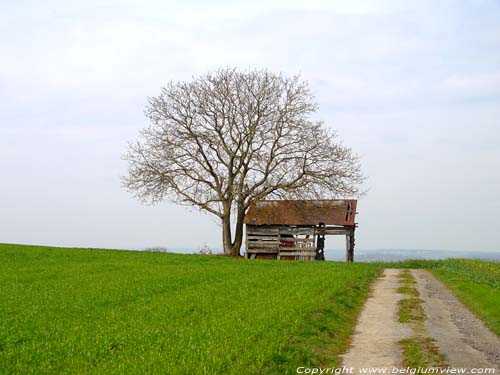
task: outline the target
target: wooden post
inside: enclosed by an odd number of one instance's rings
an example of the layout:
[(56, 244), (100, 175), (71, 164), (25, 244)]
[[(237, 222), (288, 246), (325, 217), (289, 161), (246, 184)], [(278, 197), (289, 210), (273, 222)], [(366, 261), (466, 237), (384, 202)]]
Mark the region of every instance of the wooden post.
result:
[(277, 240), (278, 245), (278, 249), (276, 257), (277, 260), (281, 260), (280, 250), (281, 244), (280, 246), (281, 242), (281, 233), (278, 229), (278, 242)]
[(324, 250), (325, 244), (325, 224), (320, 222), (315, 231), (317, 234), (316, 251), (315, 260), (325, 260)]
[(346, 243), (346, 262), (349, 262), (350, 260), (349, 253), (350, 243), (349, 234), (347, 234), (345, 235)]
[(354, 248), (355, 244), (354, 229), (353, 229), (347, 234), (346, 235), (346, 261), (349, 262), (353, 262), (354, 260)]
[(249, 259), (248, 246), (248, 227), (249, 226), (245, 225), (245, 259)]

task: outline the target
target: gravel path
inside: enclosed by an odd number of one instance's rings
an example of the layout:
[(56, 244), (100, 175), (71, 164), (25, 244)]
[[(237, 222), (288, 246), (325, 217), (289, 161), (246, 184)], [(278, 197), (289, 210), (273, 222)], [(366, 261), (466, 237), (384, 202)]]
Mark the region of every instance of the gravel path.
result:
[(391, 369), (402, 366), (402, 353), (398, 341), (410, 335), (411, 331), (398, 321), (398, 301), (403, 297), (398, 292), (400, 270), (386, 269), (383, 274), (372, 286), (370, 295), (361, 313), (351, 341), (351, 347), (342, 357), (344, 367), (353, 367), (357, 374), (358, 368), (366, 368), (370, 367)]
[[(465, 307), (461, 304), (448, 288), (434, 277), (428, 270), (411, 270), (412, 274), (415, 278), (427, 319), (425, 323), (428, 336), (436, 340), (436, 344), (446, 357), (446, 363), (452, 368), (495, 368), (498, 375), (500, 371), (500, 339), (495, 335)], [(386, 269), (383, 274), (372, 286), (370, 295), (359, 317), (351, 342), (350, 348), (342, 357), (342, 366), (354, 368), (354, 373), (359, 373), (359, 368), (387, 368), (389, 374), (393, 367), (402, 368), (403, 357), (399, 341), (412, 335), (412, 330), (406, 325), (398, 322), (398, 301), (405, 297), (397, 292), (401, 270)]]
[(441, 351), (447, 358), (447, 362), (451, 367), (480, 368), (496, 368), (498, 373), (500, 369), (500, 339), (495, 335), (477, 318), (465, 307), (460, 303), (450, 290), (434, 277), (428, 270), (413, 270), (412, 273), (417, 281), (417, 287), (424, 302), (424, 309), (427, 317), (426, 326), (430, 337), (434, 338)]

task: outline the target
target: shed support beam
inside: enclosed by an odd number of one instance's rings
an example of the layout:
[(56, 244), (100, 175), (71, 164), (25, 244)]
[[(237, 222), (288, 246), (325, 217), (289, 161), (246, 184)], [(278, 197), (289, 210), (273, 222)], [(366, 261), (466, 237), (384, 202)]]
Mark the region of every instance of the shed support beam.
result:
[(353, 262), (354, 260), (354, 251), (355, 241), (354, 230), (353, 230), (348, 234), (346, 234), (346, 261), (349, 262)]

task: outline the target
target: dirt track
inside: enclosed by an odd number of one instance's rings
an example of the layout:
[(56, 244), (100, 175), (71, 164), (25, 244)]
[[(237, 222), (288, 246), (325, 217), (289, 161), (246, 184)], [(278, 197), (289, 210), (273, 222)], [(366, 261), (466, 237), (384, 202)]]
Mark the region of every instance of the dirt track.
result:
[(496, 368), (498, 373), (500, 369), (500, 339), (495, 335), (461, 303), (457, 299), (449, 290), (428, 271), (424, 270), (413, 270), (412, 273), (417, 281), (417, 287), (424, 302), (424, 307), (427, 317), (426, 326), (430, 336), (435, 339), (441, 351), (447, 358), (447, 363), (452, 367), (473, 367)]
[[(429, 336), (435, 339), (441, 353), (446, 356), (446, 362), (450, 367), (459, 368), (495, 368), (498, 375), (500, 371), (500, 339), (489, 330), (484, 324), (462, 305), (450, 291), (429, 272), (424, 270), (413, 270), (412, 273), (417, 282), (417, 288), (424, 302), (424, 308), (427, 318), (425, 323)], [(400, 270), (387, 269), (381, 277), (373, 284), (370, 295), (361, 313), (351, 341), (351, 347), (342, 357), (344, 366), (356, 369), (370, 367), (383, 368), (402, 367), (403, 356), (399, 341), (411, 335), (411, 330), (404, 324), (398, 322), (398, 302), (403, 296), (398, 293)]]
[(360, 315), (351, 343), (351, 347), (343, 356), (343, 365), (355, 369), (371, 367), (384, 367), (392, 369), (392, 367), (401, 367), (403, 358), (398, 341), (410, 335), (411, 331), (406, 327), (398, 322), (398, 302), (402, 297), (397, 291), (399, 284), (398, 276), (401, 271), (393, 269), (387, 269), (382, 276), (372, 286), (370, 295)]

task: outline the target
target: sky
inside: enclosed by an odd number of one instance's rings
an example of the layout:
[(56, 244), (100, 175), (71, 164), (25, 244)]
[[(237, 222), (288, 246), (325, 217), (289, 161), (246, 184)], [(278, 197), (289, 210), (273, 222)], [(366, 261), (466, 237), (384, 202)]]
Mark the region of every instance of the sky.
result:
[(204, 244), (216, 250), (221, 247), (221, 230), (215, 219), (198, 211), (166, 202), (153, 206), (143, 205), (121, 187), (120, 177), (127, 173), (127, 163), (121, 158), (128, 145), (148, 123), (143, 113), (148, 97), (158, 95), (161, 87), (170, 81), (186, 80), (220, 67), (261, 68), (290, 75), (300, 74), (310, 85), (320, 108), (315, 116), (337, 131), (341, 140), (361, 157), (368, 193), (358, 204), (357, 247), (363, 249), (394, 248), (487, 251), (500, 251), (500, 0), (484, 0), (276, 1), (133, 1), (129, 0), (43, 1), (3, 0), (0, 15), (0, 242), (44, 245), (136, 249), (155, 246), (199, 250)]

